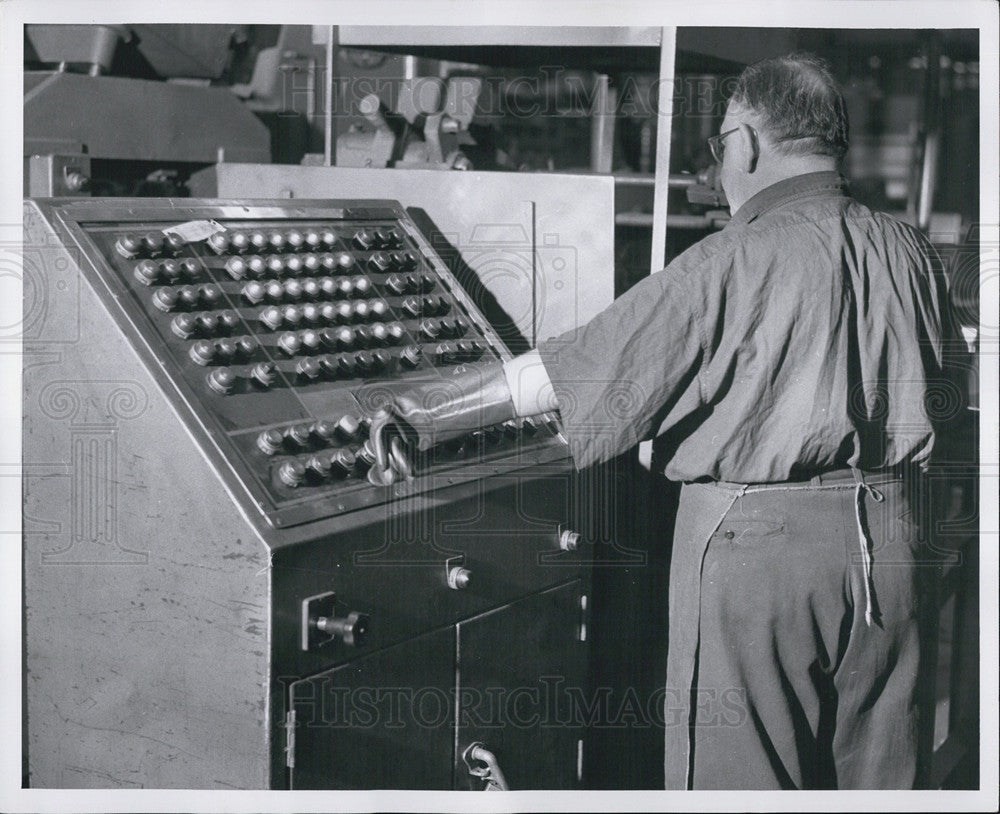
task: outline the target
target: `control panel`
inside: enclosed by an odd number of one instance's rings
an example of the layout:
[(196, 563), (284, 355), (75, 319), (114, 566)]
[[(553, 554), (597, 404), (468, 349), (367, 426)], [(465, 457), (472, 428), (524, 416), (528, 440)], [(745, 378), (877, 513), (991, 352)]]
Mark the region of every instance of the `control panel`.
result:
[(373, 486), (365, 476), (374, 459), (368, 433), (372, 414), (395, 386), (444, 378), (462, 363), (500, 364), (508, 355), (501, 341), (400, 205), (391, 201), (337, 201), (234, 207), (201, 202), (152, 201), (116, 211), (110, 202), (100, 216), (63, 218), (125, 319), (136, 330), (236, 476), (256, 511), (272, 526), (290, 526), (372, 504), (433, 485), (435, 474), (447, 469), (457, 479), (481, 477), (483, 464), (538, 462), (566, 454), (553, 421), (526, 419), (488, 428), (423, 454), (417, 461), (419, 480), (391, 487)]

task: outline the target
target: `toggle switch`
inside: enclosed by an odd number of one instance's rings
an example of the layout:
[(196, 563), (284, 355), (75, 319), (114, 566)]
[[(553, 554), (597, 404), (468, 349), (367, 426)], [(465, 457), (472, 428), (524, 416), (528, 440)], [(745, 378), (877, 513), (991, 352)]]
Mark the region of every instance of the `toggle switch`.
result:
[(272, 386), (277, 378), (277, 369), (273, 362), (264, 362), (256, 363), (251, 370), (251, 379), (263, 388), (268, 388)]
[(370, 618), (367, 614), (351, 611), (342, 616), (336, 616), (336, 595), (332, 592), (325, 592), (303, 600), (301, 604), (300, 639), (300, 649), (304, 651), (314, 650), (338, 640), (349, 647), (362, 647), (366, 645), (370, 628)]

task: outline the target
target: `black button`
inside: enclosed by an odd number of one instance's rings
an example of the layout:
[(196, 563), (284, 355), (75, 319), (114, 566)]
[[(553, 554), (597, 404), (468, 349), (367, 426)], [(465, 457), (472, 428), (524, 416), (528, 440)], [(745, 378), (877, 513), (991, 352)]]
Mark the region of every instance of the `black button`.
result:
[(730, 530), (726, 530), (724, 533), (725, 538), (730, 540), (734, 539), (735, 535), (734, 531)]

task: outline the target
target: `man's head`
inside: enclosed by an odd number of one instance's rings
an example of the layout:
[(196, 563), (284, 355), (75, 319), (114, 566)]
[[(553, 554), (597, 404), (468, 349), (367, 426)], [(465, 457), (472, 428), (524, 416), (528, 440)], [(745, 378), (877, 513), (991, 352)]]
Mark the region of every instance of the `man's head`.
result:
[(808, 172), (835, 169), (848, 148), (848, 121), (845, 102), (825, 62), (810, 54), (794, 54), (759, 62), (746, 68), (739, 78), (730, 100), (719, 134), (727, 134), (722, 141), (721, 181), (733, 212), (760, 190), (779, 180)]

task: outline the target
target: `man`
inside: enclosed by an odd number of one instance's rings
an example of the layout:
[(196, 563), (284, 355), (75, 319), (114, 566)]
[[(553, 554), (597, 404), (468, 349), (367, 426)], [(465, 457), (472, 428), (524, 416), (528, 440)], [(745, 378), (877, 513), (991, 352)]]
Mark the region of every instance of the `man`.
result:
[[(667, 788), (909, 788), (915, 784), (920, 601), (918, 533), (908, 505), (914, 471), (927, 463), (935, 437), (926, 396), (943, 382), (943, 345), (949, 330), (944, 283), (932, 265), (933, 251), (917, 231), (852, 201), (836, 169), (849, 144), (845, 103), (825, 64), (809, 55), (793, 55), (753, 64), (740, 76), (718, 135), (710, 140), (733, 216), (731, 222), (637, 285), (588, 323), (502, 366), (460, 370), (446, 399), (417, 390), (399, 397), (375, 426), (400, 426), (423, 447), (481, 425), (558, 408), (576, 467), (603, 461), (653, 437), (658, 469), (682, 483), (670, 575), (665, 767)], [(379, 472), (392, 479), (391, 459), (381, 442)]]

